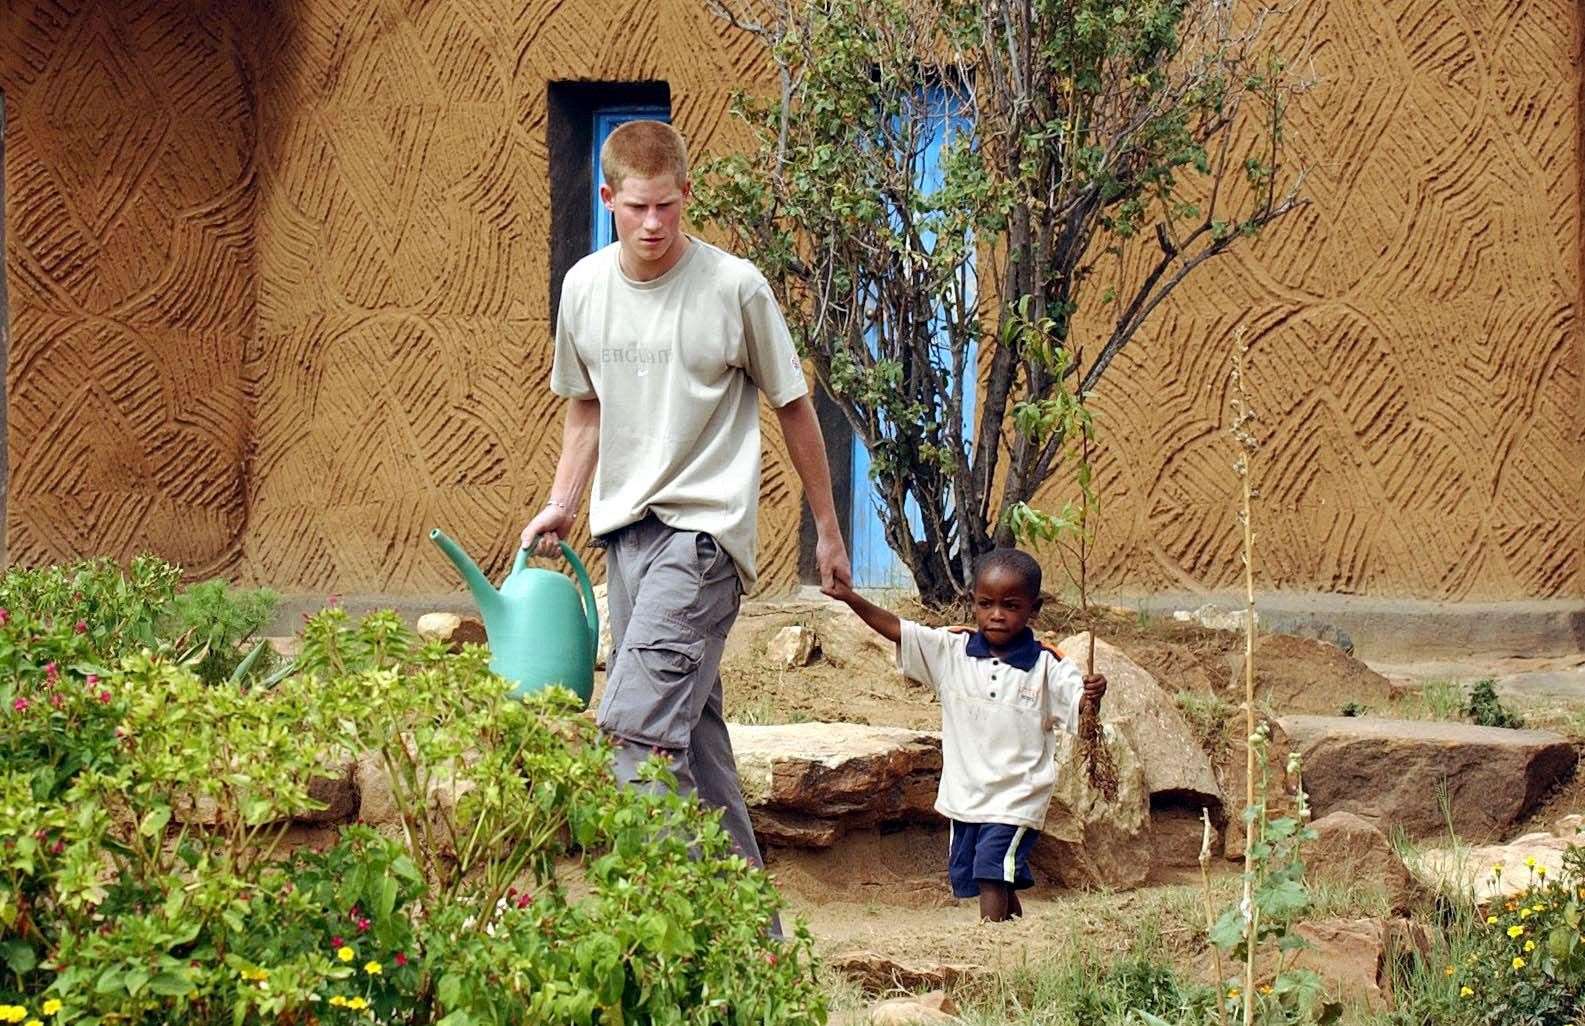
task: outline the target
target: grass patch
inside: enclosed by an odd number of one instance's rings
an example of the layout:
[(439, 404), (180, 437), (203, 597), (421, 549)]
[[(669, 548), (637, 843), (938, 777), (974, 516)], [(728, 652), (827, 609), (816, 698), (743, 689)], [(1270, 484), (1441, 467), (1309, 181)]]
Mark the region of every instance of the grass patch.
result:
[(1214, 763), (1218, 763), (1231, 749), (1231, 741), (1228, 735), (1227, 726), (1228, 718), (1239, 708), (1231, 702), (1215, 694), (1182, 691), (1175, 694), (1174, 698), (1179, 710), (1183, 714), (1200, 746)]

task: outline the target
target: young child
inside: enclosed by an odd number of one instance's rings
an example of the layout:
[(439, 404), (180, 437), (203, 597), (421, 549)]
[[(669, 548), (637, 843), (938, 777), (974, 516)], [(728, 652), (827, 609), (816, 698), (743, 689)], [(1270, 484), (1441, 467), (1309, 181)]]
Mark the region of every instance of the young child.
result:
[(979, 897), (981, 918), (1000, 922), (1023, 914), (1016, 892), (1033, 884), (1027, 858), (1043, 821), (1056, 781), (1054, 725), (1076, 734), (1081, 700), (1098, 704), (1108, 685), (1103, 675), (1084, 677), (1076, 665), (1038, 642), (1028, 624), (1040, 607), (1041, 569), (1030, 555), (1015, 549), (998, 549), (977, 561), (972, 595), (977, 628), (928, 629), (870, 603), (845, 584), (835, 584), (825, 593), (847, 604), (873, 629), (896, 645), (898, 665), (905, 675), (932, 687), (940, 697), (943, 723), (943, 766), (935, 809), (950, 820), (949, 874), (954, 897)]

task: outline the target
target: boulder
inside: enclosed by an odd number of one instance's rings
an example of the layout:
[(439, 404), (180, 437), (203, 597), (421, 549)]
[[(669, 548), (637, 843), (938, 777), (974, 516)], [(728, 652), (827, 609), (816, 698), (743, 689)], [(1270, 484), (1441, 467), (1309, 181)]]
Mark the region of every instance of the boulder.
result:
[(940, 737), (932, 732), (844, 723), (804, 723), (772, 725), (728, 725), (741, 783), (756, 831), (766, 842), (814, 847), (828, 847), (849, 829), (884, 822), (933, 821), (939, 818), (933, 809), (941, 765)]
[[(1296, 714), (1337, 715), (1350, 705), (1376, 710), (1387, 708), (1393, 698), (1393, 688), (1387, 678), (1347, 654), (1334, 644), (1283, 634), (1269, 634), (1257, 638), (1254, 653), (1256, 690), (1259, 699), (1282, 715)], [(1244, 676), (1244, 661), (1241, 655), (1236, 660), (1234, 679), (1241, 695)]]
[(1318, 837), (1302, 849), (1308, 879), (1314, 881), (1326, 880), (1345, 884), (1364, 883), (1381, 887), (1394, 914), (1406, 913), (1416, 897), (1417, 887), (1414, 878), (1385, 836), (1375, 825), (1350, 812), (1337, 811), (1314, 821), (1311, 825)]
[[(381, 752), (364, 752), (358, 757), (353, 772), (358, 798), (357, 818), (360, 822), (377, 827), (398, 827), (401, 822), (400, 808), (395, 798)], [(437, 768), (430, 777), (425, 810), (410, 810), (416, 813), (426, 811), (437, 828), (444, 818), (454, 814), (457, 801), (476, 785), (470, 780), (457, 778), (442, 768)]]
[(1574, 840), (1547, 833), (1531, 833), (1506, 843), (1468, 848), (1422, 850), (1412, 860), (1408, 867), (1423, 884), (1438, 893), (1470, 896), (1479, 907), (1521, 894), (1537, 879), (1537, 869), (1556, 879), (1564, 872), (1563, 857)]
[(808, 665), (820, 650), (820, 640), (813, 629), (803, 625), (793, 625), (782, 628), (773, 635), (767, 644), (766, 653), (768, 659), (774, 666), (785, 669), (792, 669)]
[(1030, 854), (1030, 864), (1039, 881), (1070, 887), (1127, 889), (1142, 885), (1149, 876), (1153, 854), (1146, 837), (1150, 824), (1150, 802), (1145, 785), (1145, 772), (1128, 730), (1130, 722), (1106, 725), (1107, 743), (1118, 769), (1118, 794), (1111, 802), (1091, 789), (1075, 737), (1065, 734), (1059, 735), (1057, 785), (1038, 841)]
[(956, 1008), (950, 997), (941, 990), (922, 995), (894, 998), (880, 1003), (871, 1010), (870, 1019), (871, 1026), (909, 1026), (907, 1024), (956, 1022)]
[[(1207, 806), (1215, 822), (1222, 820), (1223, 795), (1210, 760), (1169, 692), (1163, 689), (1154, 677), (1112, 644), (1098, 639), (1095, 646), (1095, 669), (1108, 679), (1108, 691), (1102, 702), (1102, 717), (1105, 722), (1127, 723), (1127, 736), (1143, 769), (1145, 790), (1148, 797), (1170, 796), (1178, 805), (1195, 808)], [(1059, 650), (1082, 663), (1087, 649), (1088, 635), (1084, 632), (1061, 640)]]
[[(1217, 605), (1207, 603), (1193, 610), (1174, 610), (1172, 616), (1175, 621), (1196, 624), (1207, 629), (1228, 632), (1243, 632), (1246, 628), (1246, 613), (1243, 609), (1236, 610), (1226, 609)], [(1257, 609), (1255, 620), (1258, 630), (1261, 618)]]
[(465, 644), (487, 644), (487, 639), (482, 621), (475, 617), (465, 616), (444, 612), (430, 612), (419, 617), (415, 626), (416, 633), (422, 638), (429, 641), (438, 641), (448, 644), (452, 651), (457, 651)]
[(1585, 831), (1585, 815), (1577, 814), (1564, 815), (1554, 823), (1552, 831), (1556, 836), (1573, 839), (1579, 834)]
[(1348, 1006), (1362, 1006), (1379, 1010), (1392, 1004), (1392, 981), (1395, 966), (1400, 960), (1430, 957), (1430, 940), (1423, 926), (1406, 919), (1395, 918), (1385, 919), (1364, 918), (1352, 920), (1335, 919), (1301, 923), (1293, 931), (1310, 945), (1299, 951), (1294, 961), (1295, 968), (1312, 970), (1322, 978), (1326, 995)]
[[(292, 823), (311, 824), (339, 823), (351, 820), (357, 813), (358, 799), (355, 777), (355, 762), (349, 759), (339, 765), (326, 765), (324, 775), (311, 778), (308, 784), (308, 794), (314, 800), (325, 805), (323, 809), (304, 809), (279, 821)], [(209, 827), (215, 826), (220, 821), (220, 806), (214, 798), (206, 794), (199, 793), (191, 796), (178, 796), (173, 805), (172, 819), (177, 823)]]
[(1549, 732), (1482, 727), (1461, 723), (1330, 716), (1288, 716), (1279, 721), (1294, 749), (1302, 753), (1304, 780), (1315, 816), (1350, 810), (1385, 830), (1396, 826), (1415, 839), (1434, 836), (1448, 829), (1439, 797), (1445, 793), (1454, 830), (1466, 839), (1489, 840), (1507, 831), (1575, 768), (1577, 753), (1565, 738)]
[[(1313, 971), (1320, 977), (1325, 997), (1342, 1005), (1380, 1010), (1391, 1007), (1393, 971), (1407, 960), (1430, 957), (1431, 938), (1423, 926), (1408, 919), (1390, 918), (1331, 919), (1297, 923), (1292, 929), (1292, 935), (1303, 940), (1306, 946), (1293, 953), (1290, 968)], [(1257, 980), (1260, 985), (1271, 985), (1279, 961), (1287, 958), (1269, 937), (1257, 951)], [(1242, 986), (1242, 965), (1229, 961), (1225, 952), (1219, 965), (1226, 978), (1220, 981), (1222, 986)], [(1205, 982), (1215, 984), (1217, 964), (1213, 951), (1203, 961)]]
[(909, 966), (872, 951), (856, 950), (836, 955), (826, 960), (826, 965), (856, 983), (867, 993), (883, 993), (898, 990), (915, 991), (927, 988), (935, 990), (950, 990), (961, 981), (983, 972), (983, 967), (969, 964), (943, 964), (928, 968)]

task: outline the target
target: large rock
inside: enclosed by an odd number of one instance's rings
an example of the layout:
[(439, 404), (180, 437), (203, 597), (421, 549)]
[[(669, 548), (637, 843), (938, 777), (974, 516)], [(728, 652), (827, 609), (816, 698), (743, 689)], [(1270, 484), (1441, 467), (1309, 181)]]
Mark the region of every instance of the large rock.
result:
[(1380, 887), (1394, 913), (1406, 913), (1418, 893), (1414, 878), (1383, 833), (1372, 823), (1350, 812), (1338, 811), (1322, 817), (1311, 824), (1318, 837), (1303, 848), (1307, 879), (1314, 881), (1329, 881), (1344, 884), (1363, 883)]
[(827, 848), (849, 829), (883, 822), (930, 821), (938, 818), (933, 808), (942, 763), (938, 733), (842, 723), (805, 723), (774, 725), (728, 725), (741, 783), (757, 833), (768, 843)]
[(1459, 723), (1349, 717), (1289, 716), (1280, 721), (1294, 748), (1302, 754), (1304, 779), (1315, 816), (1341, 810), (1353, 812), (1387, 830), (1398, 826), (1414, 839), (1435, 836), (1448, 828), (1438, 797), (1445, 793), (1454, 830), (1465, 839), (1486, 840), (1502, 835), (1574, 769), (1578, 755), (1566, 739), (1547, 732), (1481, 727)]
[(1400, 961), (1430, 957), (1430, 941), (1423, 927), (1406, 919), (1365, 919), (1351, 920), (1323, 920), (1299, 924), (1293, 931), (1310, 945), (1299, 951), (1294, 961), (1295, 968), (1312, 970), (1321, 977), (1327, 995), (1349, 1006), (1363, 1006), (1378, 1010), (1391, 1005), (1394, 968)]
[(1438, 893), (1466, 895), (1483, 907), (1494, 901), (1517, 896), (1538, 880), (1538, 869), (1557, 880), (1563, 872), (1564, 855), (1575, 840), (1548, 833), (1531, 833), (1506, 843), (1468, 848), (1422, 850), (1408, 867), (1426, 886)]
[(943, 991), (934, 991), (924, 995), (893, 998), (876, 1005), (871, 1011), (869, 1020), (872, 1026), (911, 1026), (911, 1024), (948, 1023), (956, 1022), (956, 1008), (950, 997)]
[[(1145, 789), (1149, 797), (1170, 796), (1186, 807), (1208, 807), (1215, 822), (1222, 818), (1222, 793), (1210, 760), (1172, 697), (1150, 674), (1113, 645), (1098, 639), (1095, 646), (1095, 669), (1108, 679), (1108, 691), (1102, 702), (1102, 720), (1128, 724), (1126, 732), (1143, 768)], [(1088, 633), (1080, 633), (1061, 640), (1057, 648), (1082, 665), (1087, 651)]]
[(1146, 836), (1150, 825), (1150, 799), (1146, 790), (1144, 769), (1129, 732), (1130, 723), (1106, 725), (1107, 743), (1117, 767), (1118, 785), (1116, 799), (1108, 801), (1092, 789), (1075, 737), (1062, 733), (1056, 757), (1059, 768), (1056, 787), (1039, 840), (1030, 854), (1030, 864), (1040, 881), (1071, 887), (1127, 889), (1142, 885), (1149, 876), (1154, 854)]
[[(1347, 654), (1334, 644), (1282, 634), (1269, 634), (1257, 638), (1254, 655), (1256, 692), (1260, 699), (1280, 714), (1339, 715), (1349, 704), (1379, 711), (1389, 706), (1394, 691), (1387, 678)], [(1241, 694), (1244, 678), (1244, 659), (1237, 658), (1234, 679)]]

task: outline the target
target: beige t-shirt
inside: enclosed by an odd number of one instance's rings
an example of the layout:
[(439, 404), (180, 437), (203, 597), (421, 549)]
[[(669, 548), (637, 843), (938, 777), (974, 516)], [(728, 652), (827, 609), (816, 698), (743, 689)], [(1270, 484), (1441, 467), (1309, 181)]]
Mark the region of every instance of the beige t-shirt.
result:
[(943, 765), (935, 808), (943, 815), (961, 822), (1006, 824), (1041, 829), (1056, 782), (1056, 739), (1049, 724), (1076, 734), (1084, 677), (1076, 665), (1026, 635), (1018, 648), (996, 657), (972, 631), (932, 629), (904, 619), (897, 654), (898, 668), (908, 677), (935, 689), (941, 701)]
[(654, 281), (635, 282), (621, 272), (616, 242), (578, 261), (563, 280), (550, 385), (556, 395), (600, 399), (599, 456), (592, 487), (589, 528), (597, 537), (652, 515), (673, 528), (710, 533), (734, 560), (746, 591), (754, 585), (760, 467), (759, 392), (778, 408), (807, 394), (807, 382), (785, 323), (765, 278), (751, 263), (694, 238), (676, 266)]

